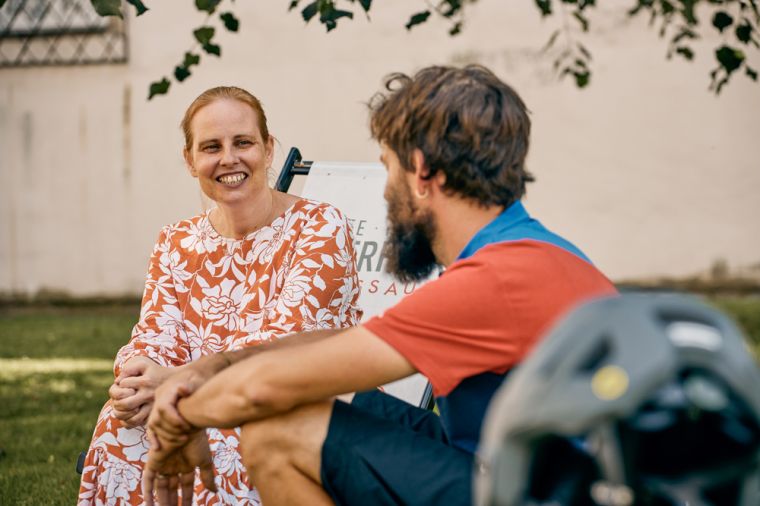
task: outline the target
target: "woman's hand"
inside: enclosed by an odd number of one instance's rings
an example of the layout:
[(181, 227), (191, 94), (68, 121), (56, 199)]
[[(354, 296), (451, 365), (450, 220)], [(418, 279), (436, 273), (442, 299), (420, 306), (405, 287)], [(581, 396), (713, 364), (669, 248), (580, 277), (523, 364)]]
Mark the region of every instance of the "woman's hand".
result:
[(128, 427), (135, 427), (145, 424), (152, 407), (156, 389), (177, 370), (160, 366), (146, 357), (134, 357), (125, 363), (119, 375), (109, 390), (115, 417)]

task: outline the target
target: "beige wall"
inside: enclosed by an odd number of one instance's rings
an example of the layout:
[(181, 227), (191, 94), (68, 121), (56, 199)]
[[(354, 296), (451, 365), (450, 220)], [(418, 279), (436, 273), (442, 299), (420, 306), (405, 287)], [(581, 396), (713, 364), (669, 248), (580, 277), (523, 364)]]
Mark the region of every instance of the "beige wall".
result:
[(541, 21), (531, 2), (480, 1), (472, 11), (462, 36), (450, 38), (442, 21), (436, 19), (408, 33), (402, 27), (417, 4), (403, 0), (388, 0), (375, 6), (370, 23), (360, 16), (327, 36), (319, 24), (305, 26), (297, 13), (287, 14), (285, 0), (236, 3), (242, 33), (220, 35), (224, 59), (209, 56), (184, 85), (174, 84), (169, 95), (146, 102), (147, 83), (169, 73), (192, 43), (190, 29), (203, 23), (203, 16), (192, 10), (192, 2), (155, 2), (145, 17), (130, 20), (130, 61), (128, 65), (0, 70), (0, 292), (34, 293), (41, 289), (64, 290), (77, 295), (139, 293), (149, 251), (161, 225), (198, 213), (201, 202), (195, 181), (186, 174), (180, 157), (181, 139), (177, 125), (186, 106), (202, 89), (219, 84), (237, 84), (261, 97), (270, 119), (270, 129), (281, 141), (275, 168), (279, 168), (289, 147), (296, 144), (308, 159), (376, 161), (378, 150), (367, 134), (365, 102), (391, 70), (412, 71), (427, 64), (477, 62), (488, 65), (521, 93), (532, 111), (534, 134), (529, 163), (538, 180), (529, 190), (526, 206), (549, 226), (577, 243), (613, 278), (690, 274), (706, 269), (719, 258), (736, 267), (760, 263), (760, 147), (755, 139), (760, 129), (760, 88), (739, 75), (719, 98), (707, 92), (713, 40), (704, 41), (696, 62), (665, 61), (666, 44), (642, 20), (629, 22), (619, 7), (593, 15), (594, 31), (585, 41), (595, 55), (592, 87), (581, 92), (569, 83), (554, 80), (550, 58), (538, 52), (560, 19)]

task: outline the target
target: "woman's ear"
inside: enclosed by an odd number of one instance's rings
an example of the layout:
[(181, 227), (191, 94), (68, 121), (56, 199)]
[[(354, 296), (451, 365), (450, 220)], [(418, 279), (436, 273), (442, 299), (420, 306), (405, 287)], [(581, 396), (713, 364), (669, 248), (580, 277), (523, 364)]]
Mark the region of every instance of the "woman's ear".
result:
[(189, 173), (194, 177), (198, 177), (197, 172), (193, 165), (191, 156), (190, 152), (187, 148), (183, 148), (183, 157), (185, 161), (186, 167)]
[(265, 144), (266, 149), (266, 153), (267, 167), (271, 168), (273, 162), (274, 150), (274, 145), (275, 137), (270, 134), (268, 139)]

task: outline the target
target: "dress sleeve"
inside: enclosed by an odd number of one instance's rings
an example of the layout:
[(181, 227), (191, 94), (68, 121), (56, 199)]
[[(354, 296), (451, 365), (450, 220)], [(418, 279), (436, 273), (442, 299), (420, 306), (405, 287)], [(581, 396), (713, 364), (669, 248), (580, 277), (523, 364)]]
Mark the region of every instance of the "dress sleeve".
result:
[(176, 290), (172, 273), (172, 265), (179, 261), (176, 250), (172, 252), (169, 227), (165, 227), (161, 232), (151, 255), (145, 285), (139, 321), (133, 329), (129, 343), (121, 348), (117, 354), (114, 366), (114, 375), (118, 376), (124, 363), (135, 356), (145, 356), (162, 366), (170, 367), (182, 365), (190, 361), (190, 350), (186, 331), (184, 327), (182, 312), (179, 308)]
[(346, 218), (335, 208), (326, 204), (321, 204), (308, 214), (306, 219), (296, 226), (301, 227), (288, 255), (289, 259), (281, 270), (283, 281), (275, 303), (267, 310), (263, 326), (255, 331), (244, 334), (235, 345), (239, 347), (273, 339), (295, 332), (352, 327), (361, 321), (362, 311), (358, 305), (359, 285), (352, 234)]

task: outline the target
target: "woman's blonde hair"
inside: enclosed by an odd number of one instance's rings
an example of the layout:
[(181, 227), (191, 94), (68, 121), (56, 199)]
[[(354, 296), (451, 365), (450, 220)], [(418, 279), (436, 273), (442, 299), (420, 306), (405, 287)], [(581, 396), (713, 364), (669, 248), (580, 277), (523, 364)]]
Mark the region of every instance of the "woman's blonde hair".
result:
[(185, 149), (189, 151), (193, 143), (191, 128), (191, 122), (196, 113), (202, 108), (219, 99), (230, 99), (237, 100), (250, 106), (255, 112), (258, 118), (258, 125), (264, 141), (268, 141), (270, 137), (267, 125), (266, 116), (259, 99), (244, 89), (232, 86), (220, 86), (206, 90), (193, 101), (188, 108), (180, 124), (185, 140)]

